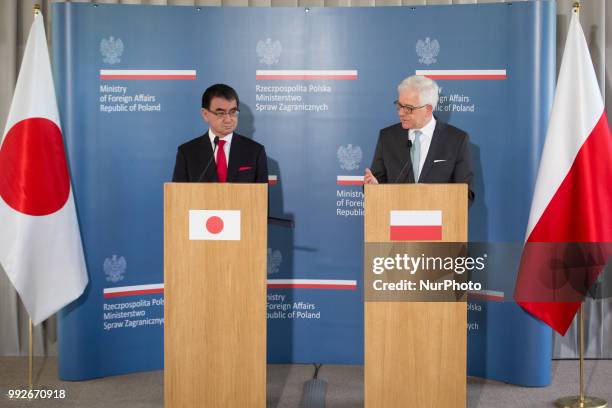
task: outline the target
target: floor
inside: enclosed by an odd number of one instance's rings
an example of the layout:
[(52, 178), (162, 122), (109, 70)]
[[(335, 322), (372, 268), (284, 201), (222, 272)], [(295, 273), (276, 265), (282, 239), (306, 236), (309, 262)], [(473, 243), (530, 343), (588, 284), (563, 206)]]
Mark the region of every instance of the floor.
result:
[[(9, 400), (7, 396), (8, 390), (27, 388), (27, 357), (0, 357), (0, 407), (80, 407), (94, 408), (103, 407), (137, 408), (144, 407), (163, 407), (163, 371), (130, 374), (80, 382), (65, 382), (57, 380), (57, 361), (52, 357), (35, 359), (35, 388), (51, 390), (65, 390), (66, 398), (49, 400)], [(346, 408), (363, 406), (363, 367), (331, 365), (321, 367), (318, 378), (326, 391), (324, 406), (321, 398), (316, 405), (316, 398), (304, 399), (304, 384), (313, 377), (314, 365), (268, 365), (267, 408), (294, 408), (306, 406), (308, 401), (310, 407)], [(468, 378), (468, 408), (532, 408), (553, 407), (552, 402), (559, 397), (578, 393), (578, 362), (565, 360), (553, 362), (553, 385), (543, 388), (530, 388), (473, 378)], [(592, 360), (585, 363), (585, 381), (587, 393), (612, 401), (612, 360)]]

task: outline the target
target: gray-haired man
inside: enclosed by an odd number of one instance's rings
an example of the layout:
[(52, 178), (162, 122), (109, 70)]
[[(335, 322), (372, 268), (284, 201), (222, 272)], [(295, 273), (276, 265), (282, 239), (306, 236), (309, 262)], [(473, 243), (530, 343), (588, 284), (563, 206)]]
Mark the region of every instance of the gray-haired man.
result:
[(412, 76), (403, 80), (398, 87), (398, 99), (395, 104), (401, 122), (381, 130), (370, 170), (366, 167), (364, 180), (365, 184), (390, 183), (468, 183), (468, 198), (471, 205), (474, 198), (472, 187), (473, 175), (469, 147), (469, 137), (467, 133), (453, 126), (437, 121), (433, 114), (438, 101), (438, 87), (434, 80), (421, 76)]

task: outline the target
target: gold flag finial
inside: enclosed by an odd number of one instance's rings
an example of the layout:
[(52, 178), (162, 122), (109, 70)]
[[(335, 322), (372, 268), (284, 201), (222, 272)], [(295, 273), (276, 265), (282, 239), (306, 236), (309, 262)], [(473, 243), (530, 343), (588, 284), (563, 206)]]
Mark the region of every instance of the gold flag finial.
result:
[(572, 10), (574, 13), (578, 14), (580, 10), (580, 2), (577, 1), (573, 3)]
[(39, 4), (35, 4), (33, 7), (34, 14), (36, 15), (40, 13), (41, 8)]

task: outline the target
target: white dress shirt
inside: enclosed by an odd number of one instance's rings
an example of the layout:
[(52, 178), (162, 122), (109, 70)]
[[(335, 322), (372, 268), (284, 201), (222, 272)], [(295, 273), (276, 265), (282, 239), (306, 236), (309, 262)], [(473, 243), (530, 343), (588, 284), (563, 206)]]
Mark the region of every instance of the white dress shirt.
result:
[[(229, 165), (229, 157), (231, 142), (232, 142), (233, 132), (222, 138), (220, 136), (220, 140), (225, 140), (226, 142), (223, 148), (225, 153), (226, 159), (226, 164)], [(215, 149), (214, 140), (216, 136), (211, 128), (210, 130), (209, 128), (208, 132), (211, 145), (212, 149), (213, 148), (215, 163), (217, 159)]]
[(430, 147), (433, 134), (435, 128), (436, 122), (435, 118), (432, 116), (431, 120), (421, 129), (410, 129), (408, 135), (410, 140), (414, 145), (415, 135), (415, 131), (421, 131), (422, 133), (420, 137), (420, 154), (419, 173), (420, 176)]

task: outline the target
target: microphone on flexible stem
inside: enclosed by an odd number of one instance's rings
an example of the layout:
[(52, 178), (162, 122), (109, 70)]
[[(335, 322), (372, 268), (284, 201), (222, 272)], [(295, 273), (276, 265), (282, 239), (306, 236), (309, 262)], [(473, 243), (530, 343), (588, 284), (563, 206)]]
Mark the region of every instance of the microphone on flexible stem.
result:
[(219, 142), (219, 137), (215, 135), (214, 142), (213, 141), (214, 145), (213, 153), (209, 161), (204, 169), (200, 175), (197, 182), (201, 182), (206, 172), (210, 166), (215, 157), (215, 155)]
[[(411, 162), (411, 160), (407, 160), (405, 164), (396, 178), (394, 182), (395, 183), (397, 183), (400, 179), (407, 167)], [(409, 150), (410, 151), (412, 147), (412, 142), (409, 138), (407, 141), (407, 146)]]

